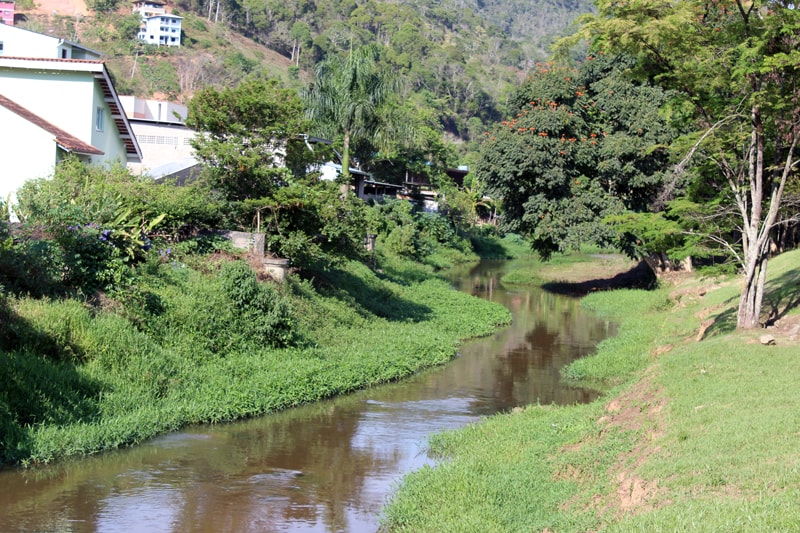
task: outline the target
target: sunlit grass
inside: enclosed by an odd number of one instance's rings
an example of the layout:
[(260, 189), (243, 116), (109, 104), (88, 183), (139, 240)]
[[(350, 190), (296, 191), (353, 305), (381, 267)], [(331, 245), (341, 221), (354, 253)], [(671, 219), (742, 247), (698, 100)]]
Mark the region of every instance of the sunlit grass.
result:
[[(443, 459), (438, 466), (407, 475), (385, 512), (384, 525), (392, 531), (742, 531), (800, 531), (800, 412), (798, 343), (780, 335), (775, 346), (763, 346), (757, 339), (765, 331), (735, 332), (730, 324), (738, 302), (739, 280), (697, 277), (654, 291), (625, 291), (594, 294), (584, 300), (588, 306), (621, 322), (620, 334), (599, 344), (597, 355), (577, 361), (565, 370), (570, 378), (614, 387), (592, 405), (563, 407), (530, 407), (521, 412), (493, 417), (481, 423), (431, 438), (431, 451)], [(771, 262), (765, 319), (775, 308), (781, 317), (797, 315), (800, 295), (800, 250), (780, 256)], [(622, 481), (635, 479), (648, 488), (637, 499), (625, 491)]]
[(267, 413), (394, 380), (452, 359), (461, 340), (488, 334), (511, 319), (504, 307), (453, 290), (448, 283), (414, 268), (404, 281), (405, 264), (395, 261), (393, 278), (381, 275), (359, 263), (346, 264), (341, 273), (318, 285), (292, 277), (283, 291), (294, 307), (296, 343), (287, 348), (274, 348), (242, 335), (241, 317), (228, 303), (213, 275), (165, 264), (141, 277), (137, 292), (124, 305), (117, 303), (101, 310), (76, 301), (49, 301), (24, 298), (11, 301), (22, 348), (0, 353), (0, 422), (3, 462), (44, 463), (67, 456), (93, 453), (135, 443), (188, 424), (220, 422)]

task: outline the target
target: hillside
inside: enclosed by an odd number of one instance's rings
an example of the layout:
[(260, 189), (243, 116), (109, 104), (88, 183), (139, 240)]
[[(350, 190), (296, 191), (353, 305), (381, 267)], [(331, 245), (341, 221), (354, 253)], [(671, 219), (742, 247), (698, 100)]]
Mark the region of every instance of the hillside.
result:
[[(228, 87), (249, 76), (279, 77), (286, 85), (298, 87), (307, 82), (315, 64), (331, 54), (345, 53), (352, 47), (375, 42), (383, 46), (383, 62), (405, 79), (410, 90), (406, 95), (407, 105), (437, 120), (446, 137), (464, 154), (474, 151), (488, 125), (506, 116), (506, 102), (518, 83), (537, 61), (547, 59), (547, 45), (566, 31), (573, 20), (592, 6), (587, 0), (542, 0), (532, 5), (515, 0), (479, 2), (414, 0), (410, 2), (373, 2), (362, 4), (337, 0), (267, 2), (260, 4), (216, 4), (212, 15), (208, 4), (190, 0), (170, 2), (167, 10), (184, 18), (181, 48), (154, 47), (133, 41), (137, 24), (128, 2), (117, 1), (115, 11), (98, 13), (88, 10), (86, 0), (42, 0), (31, 10), (19, 9), (27, 19), (20, 24), (33, 30), (58, 35), (104, 52), (119, 93), (162, 98), (185, 103), (199, 88), (207, 86)], [(89, 0), (89, 8), (99, 0)], [(102, 2), (113, 7), (113, 0)]]

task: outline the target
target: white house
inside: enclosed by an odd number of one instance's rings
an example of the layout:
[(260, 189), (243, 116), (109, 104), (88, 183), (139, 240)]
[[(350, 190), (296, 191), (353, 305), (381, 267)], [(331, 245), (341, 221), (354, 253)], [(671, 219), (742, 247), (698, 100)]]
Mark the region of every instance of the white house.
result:
[(182, 17), (167, 13), (164, 3), (154, 0), (135, 0), (133, 4), (133, 11), (139, 13), (143, 20), (136, 38), (149, 44), (172, 46), (181, 46)]
[(0, 56), (0, 125), (0, 160), (2, 164), (0, 178), (0, 194), (4, 198), (15, 191), (28, 179), (51, 176), (56, 163), (68, 154), (74, 154), (86, 162), (98, 164), (141, 162), (142, 154), (112, 83), (108, 72), (102, 61), (78, 59), (57, 59)]
[(73, 42), (55, 37), (46, 35), (15, 26), (0, 24), (0, 56), (11, 57), (18, 57), (64, 59), (90, 59), (97, 60), (102, 57), (102, 53)]

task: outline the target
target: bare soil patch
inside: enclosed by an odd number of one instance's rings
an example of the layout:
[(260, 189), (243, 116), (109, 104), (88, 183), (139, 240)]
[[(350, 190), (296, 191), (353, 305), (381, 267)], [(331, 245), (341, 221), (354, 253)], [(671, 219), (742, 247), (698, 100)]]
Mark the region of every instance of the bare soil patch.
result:
[(33, 9), (27, 9), (23, 13), (38, 15), (56, 15), (72, 16), (87, 15), (89, 12), (85, 0), (35, 0)]
[[(620, 430), (634, 432), (637, 439), (632, 447), (619, 455), (608, 473), (608, 478), (615, 491), (604, 494), (593, 494), (590, 498), (592, 505), (600, 515), (618, 519), (625, 515), (645, 512), (667, 503), (657, 481), (643, 478), (636, 472), (650, 457), (662, 451), (659, 442), (663, 434), (664, 412), (667, 402), (665, 394), (655, 385), (652, 370), (642, 380), (620, 395), (610, 400), (605, 408), (605, 413), (596, 421), (599, 428), (598, 435), (592, 439), (564, 447), (563, 453), (579, 452), (585, 446), (595, 446), (610, 432)], [(561, 479), (581, 480), (583, 473), (577, 468), (569, 465), (556, 476)], [(578, 498), (564, 503), (565, 508), (575, 505)]]

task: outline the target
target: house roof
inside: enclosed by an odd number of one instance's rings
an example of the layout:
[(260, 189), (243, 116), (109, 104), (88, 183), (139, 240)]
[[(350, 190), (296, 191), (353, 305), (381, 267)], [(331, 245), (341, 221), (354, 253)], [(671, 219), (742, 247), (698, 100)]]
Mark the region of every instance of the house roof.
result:
[(2, 95), (0, 95), (0, 105), (24, 119), (53, 135), (58, 145), (68, 152), (91, 155), (102, 155), (104, 152), (97, 148), (84, 142), (67, 132), (59, 128)]
[(103, 60), (30, 58), (20, 57), (8, 57), (0, 56), (0, 67), (62, 71), (73, 71), (92, 72), (104, 96), (104, 100), (108, 105), (121, 139), (125, 145), (128, 160), (140, 162), (142, 158), (142, 153), (129, 122), (124, 111)]

